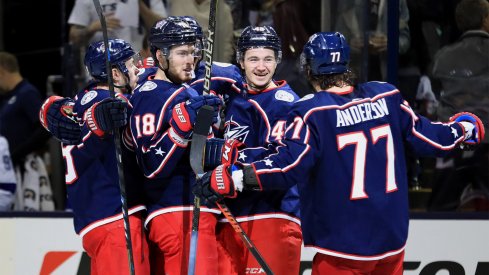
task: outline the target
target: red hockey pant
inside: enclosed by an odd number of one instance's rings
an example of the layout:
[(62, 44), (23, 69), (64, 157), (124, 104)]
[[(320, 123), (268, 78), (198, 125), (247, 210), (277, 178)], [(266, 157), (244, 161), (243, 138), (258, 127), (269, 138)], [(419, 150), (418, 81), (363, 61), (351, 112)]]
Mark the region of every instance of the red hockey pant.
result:
[[(188, 267), (189, 253), (191, 235), (192, 211), (181, 211), (162, 214), (157, 216), (150, 221), (149, 226), (149, 238), (151, 242), (152, 264), (152, 274), (159, 274), (172, 275), (187, 274)], [(218, 265), (217, 244), (215, 230), (217, 219), (216, 214), (205, 212), (201, 212), (199, 226), (196, 267), (195, 274), (200, 275), (217, 274), (218, 270)]]
[[(246, 232), (275, 275), (298, 275), (300, 267), (300, 258), (302, 239), (302, 235), (300, 225), (289, 220), (274, 218), (241, 222), (240, 224), (245, 232)], [(246, 247), (238, 234), (233, 229), (229, 223), (218, 223), (218, 230), (219, 252), (219, 274), (265, 274), (256, 260)]]
[[(122, 219), (100, 226), (88, 232), (83, 238), (83, 246), (87, 253), (91, 258), (91, 275), (122, 274), (130, 274), (128, 259), (128, 253), (126, 245), (125, 233), (123, 219)], [(139, 275), (145, 275), (150, 274), (149, 252), (147, 240), (143, 230), (141, 214), (139, 212), (129, 216), (130, 228), (132, 243), (135, 273)]]
[(369, 261), (363, 261), (347, 259), (318, 253), (314, 256), (313, 263), (312, 275), (326, 274), (345, 275), (403, 275), (403, 266), (404, 252), (382, 259)]

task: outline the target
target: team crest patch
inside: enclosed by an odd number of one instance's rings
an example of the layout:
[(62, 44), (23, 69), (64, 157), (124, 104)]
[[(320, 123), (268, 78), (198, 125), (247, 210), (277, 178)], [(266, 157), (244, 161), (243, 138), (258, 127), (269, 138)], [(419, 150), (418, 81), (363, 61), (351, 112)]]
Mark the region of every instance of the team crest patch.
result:
[(146, 81), (139, 89), (139, 91), (149, 91), (154, 90), (157, 86), (157, 84), (151, 81)]
[(8, 104), (12, 104), (16, 102), (16, 96), (13, 96), (10, 100), (9, 98)]
[(81, 105), (84, 105), (88, 103), (94, 99), (98, 95), (96, 91), (95, 90), (91, 90), (84, 95), (81, 100)]
[(275, 93), (275, 97), (278, 101), (279, 100), (287, 102), (293, 102), (294, 100), (294, 96), (290, 93), (284, 90), (279, 90)]
[(306, 95), (299, 100), (299, 101), (303, 101), (308, 100), (314, 97), (314, 94), (308, 94)]

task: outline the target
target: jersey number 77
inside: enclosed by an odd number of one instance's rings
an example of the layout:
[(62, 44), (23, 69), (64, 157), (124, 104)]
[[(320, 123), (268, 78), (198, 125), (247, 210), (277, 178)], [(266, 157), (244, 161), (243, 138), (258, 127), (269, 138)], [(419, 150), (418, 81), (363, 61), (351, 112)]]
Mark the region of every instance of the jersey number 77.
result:
[[(364, 131), (357, 131), (344, 134), (337, 135), (337, 141), (338, 151), (340, 151), (347, 146), (355, 146), (353, 173), (352, 186), (350, 198), (354, 200), (368, 198), (368, 196), (365, 191), (365, 180), (364, 180), (367, 150), (369, 143)], [(372, 140), (372, 146), (380, 146), (375, 144), (381, 139), (386, 138), (386, 148), (385, 148), (387, 160), (386, 167), (386, 174), (387, 178), (386, 187), (386, 193), (397, 191), (397, 186), (395, 178), (395, 156), (392, 132), (389, 125), (387, 124), (370, 129), (370, 133)], [(381, 150), (381, 148), (374, 148), (377, 150)]]

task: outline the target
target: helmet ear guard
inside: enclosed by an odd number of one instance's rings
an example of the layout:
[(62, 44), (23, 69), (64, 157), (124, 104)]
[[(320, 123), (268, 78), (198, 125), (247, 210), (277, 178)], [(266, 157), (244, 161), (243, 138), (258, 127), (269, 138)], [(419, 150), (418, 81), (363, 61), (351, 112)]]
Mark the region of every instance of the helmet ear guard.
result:
[(344, 73), (348, 71), (348, 65), (350, 58), (350, 49), (344, 36), (338, 32), (320, 32), (311, 36), (305, 45), (300, 57), (301, 66), (305, 72), (308, 69), (311, 75), (323, 75)]
[(268, 48), (274, 50), (276, 56), (277, 64), (280, 63), (282, 56), (281, 46), (281, 42), (275, 30), (270, 26), (256, 27), (248, 26), (242, 31), (241, 35), (238, 40), (237, 45), (236, 58), (238, 63), (243, 59), (246, 51), (247, 50), (255, 48)]

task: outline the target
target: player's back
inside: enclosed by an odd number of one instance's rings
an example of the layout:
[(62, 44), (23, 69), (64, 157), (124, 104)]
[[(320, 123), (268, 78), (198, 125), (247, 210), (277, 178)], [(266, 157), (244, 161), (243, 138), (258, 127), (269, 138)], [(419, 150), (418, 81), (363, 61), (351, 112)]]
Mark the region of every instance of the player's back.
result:
[(282, 140), (283, 146), (276, 147), (277, 153), (252, 163), (264, 190), (279, 189), (298, 184), (301, 198), (301, 222), (305, 244), (322, 253), (352, 259), (372, 260), (379, 259), (402, 252), (407, 238), (408, 221), (407, 183), (404, 154), (404, 142), (408, 143), (413, 152), (426, 156), (445, 156), (464, 139), (464, 129), (457, 123), (434, 123), (423, 117), (415, 114), (394, 86), (380, 82), (369, 82), (358, 86), (322, 91), (304, 97), (294, 104), (288, 116), (286, 138)]
[(403, 147), (403, 137), (397, 122), (400, 102), (399, 92), (393, 86), (380, 83), (367, 83), (346, 94), (337, 94), (329, 92), (319, 92), (309, 99), (305, 99), (298, 104), (303, 105), (305, 116), (311, 132), (315, 137), (316, 149), (313, 153), (322, 155), (316, 161), (307, 181), (299, 183), (300, 191), (307, 200), (301, 200), (301, 213), (314, 213), (302, 216), (305, 244), (329, 249), (326, 254), (338, 255), (344, 257), (385, 257), (384, 253), (399, 251), (404, 247), (408, 229), (408, 214), (407, 189)]

